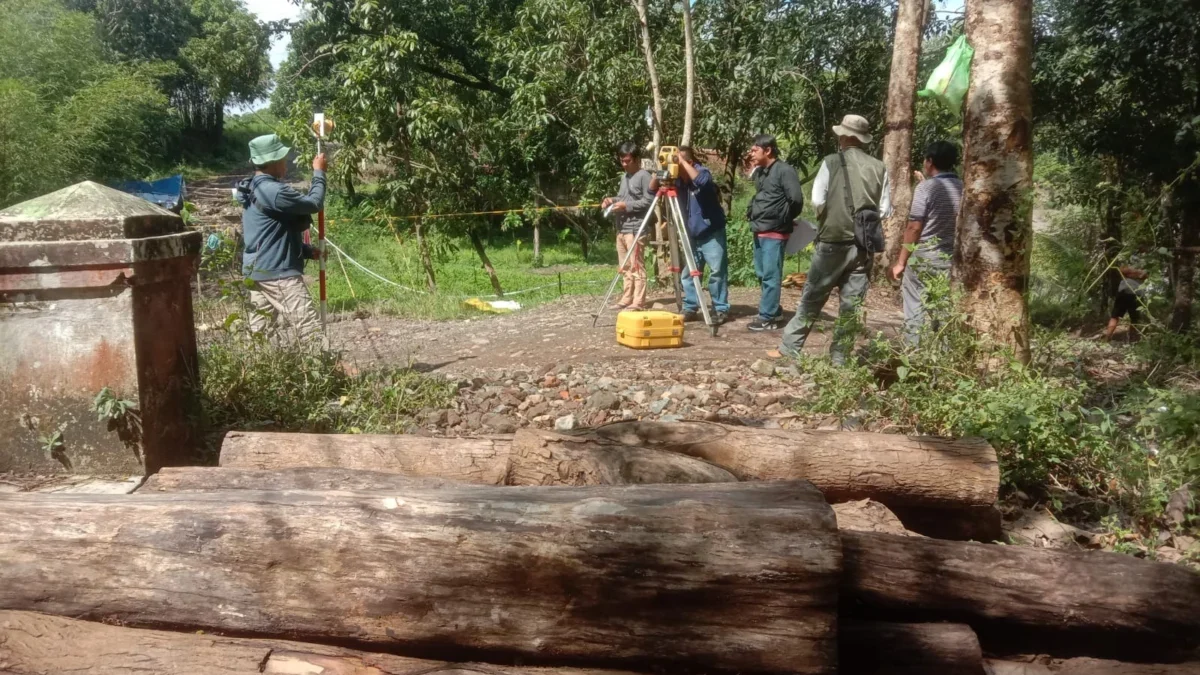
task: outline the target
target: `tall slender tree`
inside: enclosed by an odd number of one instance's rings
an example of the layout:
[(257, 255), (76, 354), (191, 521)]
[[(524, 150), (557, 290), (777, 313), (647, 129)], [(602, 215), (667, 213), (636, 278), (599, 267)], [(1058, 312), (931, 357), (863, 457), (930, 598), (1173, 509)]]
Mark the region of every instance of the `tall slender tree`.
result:
[(1010, 347), (1018, 359), (1028, 363), (1030, 355), (1027, 293), (1032, 235), (1032, 24), (1033, 0), (967, 0), (966, 7), (967, 36), (975, 50), (964, 120), (964, 192), (957, 230), (952, 278), (962, 293), (962, 306), (975, 330), (998, 345)]
[(691, 4), (692, 0), (681, 0), (683, 20), (685, 71), (686, 75), (685, 94), (685, 112), (681, 144), (689, 147), (692, 142), (693, 119), (695, 100), (695, 51), (693, 41), (693, 33)]
[(912, 152), (915, 109), (915, 99), (923, 34), (929, 11), (929, 0), (900, 0), (896, 12), (896, 25), (885, 120), (885, 132), (883, 140), (883, 159), (891, 178), (891, 200), (893, 215), (885, 220), (886, 251), (881, 269), (886, 269), (897, 256), (902, 242), (902, 236), (913, 194), (913, 188), (909, 170)]

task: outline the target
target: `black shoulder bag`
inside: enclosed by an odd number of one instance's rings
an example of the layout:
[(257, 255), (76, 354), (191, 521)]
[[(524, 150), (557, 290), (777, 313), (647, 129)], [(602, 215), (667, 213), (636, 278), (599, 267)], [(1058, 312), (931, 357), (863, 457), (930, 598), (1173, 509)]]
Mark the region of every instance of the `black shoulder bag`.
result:
[(854, 222), (855, 243), (859, 248), (872, 255), (884, 252), (885, 245), (880, 212), (876, 206), (865, 206), (861, 209), (856, 210), (854, 206), (852, 181), (848, 169), (844, 152), (839, 152), (841, 167), (846, 184), (845, 198), (848, 210)]

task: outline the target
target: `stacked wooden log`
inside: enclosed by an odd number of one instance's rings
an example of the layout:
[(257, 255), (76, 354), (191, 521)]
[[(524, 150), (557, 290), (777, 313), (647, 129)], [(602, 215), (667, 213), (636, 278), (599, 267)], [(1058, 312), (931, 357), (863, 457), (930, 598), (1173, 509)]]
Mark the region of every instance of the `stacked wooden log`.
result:
[[(0, 673), (230, 673), (596, 675), (647, 673), (995, 674), (1106, 673), (1178, 675), (1200, 669), (1186, 662), (1200, 645), (1200, 577), (1183, 568), (1112, 554), (1057, 551), (932, 538), (911, 532), (915, 513), (958, 523), (942, 530), (958, 535), (986, 531), (1000, 481), (994, 453), (986, 443), (868, 434), (770, 431), (709, 424), (622, 423), (570, 434), (523, 430), (514, 435), (472, 439), (230, 433), (217, 468), (164, 468), (132, 495), (0, 495)], [(1069, 660), (1004, 658), (1032, 652)], [(1096, 657), (1173, 662), (1152, 666)]]

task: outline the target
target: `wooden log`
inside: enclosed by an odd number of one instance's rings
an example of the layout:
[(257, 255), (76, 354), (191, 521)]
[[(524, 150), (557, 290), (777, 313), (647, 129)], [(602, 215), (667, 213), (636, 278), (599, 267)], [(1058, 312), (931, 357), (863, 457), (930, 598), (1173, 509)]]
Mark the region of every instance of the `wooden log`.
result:
[(965, 625), (940, 623), (919, 624), (843, 621), (839, 627), (839, 675), (982, 675), (982, 652), (978, 639), (970, 627)]
[(1175, 664), (1157, 664), (1131, 663), (1089, 658), (1079, 658), (1068, 660), (1060, 664), (1055, 675), (1200, 675), (1200, 662), (1194, 662)]
[(1156, 664), (1134, 663), (1088, 658), (1079, 658), (1058, 662), (1051, 666), (1036, 662), (1029, 663), (994, 660), (989, 659), (984, 661), (984, 672), (989, 675), (1200, 675), (1200, 662), (1194, 662), (1175, 664)]
[(149, 627), (211, 630), (376, 647), (413, 657), (464, 660), (524, 659), (528, 662), (646, 668), (697, 665), (710, 670), (749, 673), (834, 673), (840, 547), (832, 511), (812, 485), (800, 481), (702, 485), (560, 488), (464, 486), (379, 493), (240, 491), (119, 495), (0, 495), (0, 607)]
[(1036, 640), (1040, 649), (1068, 649), (1076, 636), (1099, 648), (1118, 647), (1191, 649), (1200, 643), (1200, 576), (1180, 566), (1149, 562), (1114, 553), (1064, 551), (948, 541), (865, 532), (842, 531), (844, 570), (842, 591), (843, 611), (848, 615), (892, 619), (959, 621), (973, 626), (987, 647), (990, 639)]
[(496, 436), (477, 438), (435, 438), (405, 435), (336, 435), (230, 431), (221, 445), (220, 466), (247, 469), (272, 469), (306, 467), (336, 468), (391, 472), (416, 477), (440, 478), (485, 485), (503, 485), (508, 474), (511, 436)]
[(705, 461), (661, 450), (633, 448), (607, 439), (574, 437), (535, 429), (522, 429), (514, 436), (500, 436), (478, 439), (395, 436), (327, 435), (229, 432), (223, 444), (220, 463), (223, 467), (265, 469), (304, 467), (341, 468), (393, 472), (415, 477), (432, 477), (492, 485), (611, 485), (653, 483), (700, 483), (737, 481), (731, 473)]
[(581, 432), (631, 445), (672, 451), (703, 459), (729, 470), (740, 480), (810, 480), (832, 503), (868, 498), (893, 506), (948, 507), (993, 506), (999, 491), (999, 468), (995, 450), (981, 438), (953, 440), (876, 433), (774, 430), (700, 422), (618, 422)]
[(282, 640), (237, 638), (121, 627), (36, 613), (0, 610), (0, 672), (16, 675), (60, 675), (64, 673), (86, 673), (90, 675), (315, 675), (600, 675), (635, 675), (625, 671), (451, 663), (402, 657)]
[(513, 437), (510, 465), (506, 483), (512, 485), (612, 485), (654, 483), (698, 483), (737, 482), (737, 478), (727, 470), (703, 460), (664, 450), (636, 447), (599, 437), (572, 435), (522, 428)]
[(136, 492), (196, 492), (230, 490), (278, 491), (286, 490), (345, 491), (402, 490), (417, 488), (433, 489), (463, 486), (461, 482), (436, 478), (416, 478), (393, 473), (335, 468), (292, 468), (269, 470), (216, 467), (166, 467), (148, 477)]
[(832, 504), (839, 529), (874, 532), (880, 532), (905, 536), (920, 536), (907, 531), (898, 517), (884, 505), (870, 500), (859, 500), (857, 501)]

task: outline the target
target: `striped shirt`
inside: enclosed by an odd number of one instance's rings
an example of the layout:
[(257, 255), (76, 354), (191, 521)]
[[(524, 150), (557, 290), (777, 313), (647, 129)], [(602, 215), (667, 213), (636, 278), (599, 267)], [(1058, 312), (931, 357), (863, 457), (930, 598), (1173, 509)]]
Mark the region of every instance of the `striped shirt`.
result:
[(944, 172), (921, 182), (915, 190), (908, 220), (921, 222), (923, 227), (918, 244), (917, 254), (923, 257), (935, 257), (939, 253), (953, 256), (957, 217), (961, 203), (963, 184), (956, 174), (949, 172)]

